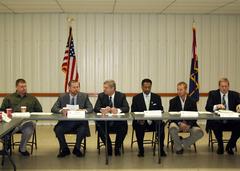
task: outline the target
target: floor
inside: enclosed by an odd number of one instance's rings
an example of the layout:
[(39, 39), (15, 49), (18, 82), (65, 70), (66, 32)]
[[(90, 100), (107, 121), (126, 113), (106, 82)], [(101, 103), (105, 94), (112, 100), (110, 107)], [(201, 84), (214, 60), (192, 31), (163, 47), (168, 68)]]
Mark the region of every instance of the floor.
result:
[[(240, 155), (236, 153), (233, 157), (226, 154), (220, 156), (210, 150), (207, 145), (208, 139), (207, 133), (197, 144), (197, 153), (195, 153), (193, 147), (185, 151), (184, 155), (177, 155), (172, 153), (170, 149), (166, 149), (168, 156), (162, 159), (162, 164), (157, 164), (157, 157), (153, 155), (151, 145), (146, 145), (145, 150), (145, 158), (137, 158), (137, 144), (134, 145), (132, 150), (130, 146), (132, 128), (129, 126), (128, 134), (125, 140), (125, 153), (120, 157), (111, 156), (109, 165), (105, 165), (105, 160), (104, 149), (103, 147), (99, 156), (96, 149), (96, 135), (94, 131), (95, 127), (91, 125), (91, 137), (87, 138), (87, 150), (85, 158), (77, 158), (73, 155), (68, 156), (60, 159), (56, 157), (58, 150), (58, 143), (53, 131), (53, 126), (49, 125), (38, 125), (37, 129), (38, 150), (34, 150), (32, 157), (21, 157), (16, 148), (13, 152), (13, 158), (17, 166), (17, 170), (93, 170), (122, 170), (127, 171), (131, 170), (135, 171), (155, 170), (159, 169), (169, 171), (183, 170), (186, 171), (226, 170), (239, 170), (240, 166)], [(12, 170), (12, 167), (6, 159), (5, 166), (0, 166), (0, 170)], [(71, 141), (75, 139), (75, 136), (71, 135), (66, 138)], [(151, 137), (151, 134), (147, 134), (146, 137)], [(18, 135), (15, 139), (19, 139)]]

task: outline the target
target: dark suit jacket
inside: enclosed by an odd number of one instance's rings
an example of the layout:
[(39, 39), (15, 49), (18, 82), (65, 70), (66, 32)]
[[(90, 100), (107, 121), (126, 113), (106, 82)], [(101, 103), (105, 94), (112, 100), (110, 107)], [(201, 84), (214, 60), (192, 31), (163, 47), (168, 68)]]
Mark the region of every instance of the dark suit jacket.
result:
[[(169, 111), (182, 111), (182, 107), (181, 103), (180, 98), (181, 97), (178, 96), (174, 97), (174, 98), (170, 100)], [(184, 111), (197, 111), (197, 105), (196, 103), (191, 97), (187, 96), (184, 106)], [(196, 120), (186, 120), (185, 122), (192, 127), (194, 126), (198, 126)], [(177, 123), (183, 121), (184, 120), (175, 120), (171, 122), (176, 122), (174, 123), (179, 124)]]
[[(133, 97), (132, 102), (131, 108), (131, 112), (142, 112), (146, 110), (147, 110), (144, 99), (143, 93), (140, 93)], [(149, 110), (162, 110), (163, 112), (163, 108), (161, 98), (160, 96), (154, 93), (151, 93), (151, 97), (150, 102)]]
[[(80, 92), (79, 92), (77, 96), (77, 104), (78, 104), (80, 109), (86, 109), (87, 111), (87, 113), (89, 113), (93, 112), (93, 107), (88, 97), (88, 94)], [(57, 100), (53, 106), (51, 110), (52, 113), (61, 113), (59, 112), (64, 106), (65, 108), (67, 104), (70, 104), (70, 97), (69, 93), (64, 93), (66, 94), (61, 95)], [(87, 129), (86, 136), (90, 136), (90, 131), (89, 126), (87, 121)]]
[[(129, 112), (129, 106), (127, 101), (126, 98), (125, 94), (124, 94), (120, 92), (116, 91), (115, 93), (114, 100), (114, 107), (118, 108), (123, 112), (121, 113), (125, 113)], [(101, 108), (104, 108), (108, 106), (109, 104), (109, 96), (105, 94), (103, 93), (105, 92), (103, 92), (99, 94), (94, 108), (94, 112), (99, 113)]]
[[(219, 88), (218, 90), (213, 90), (209, 92), (208, 97), (207, 103), (205, 109), (207, 110), (205, 111), (213, 112), (213, 106), (219, 104), (221, 104), (221, 96)], [(232, 91), (228, 91), (228, 102), (229, 110), (234, 111), (236, 111), (236, 107), (239, 103), (240, 105), (240, 96), (238, 92)]]
[[(213, 112), (213, 109), (214, 105), (221, 104), (221, 96), (219, 88), (218, 90), (213, 90), (208, 93), (208, 97), (206, 107), (205, 106), (206, 111)], [(239, 103), (240, 105), (240, 96), (238, 92), (228, 90), (228, 104), (229, 110), (237, 112), (236, 111), (236, 107)], [(215, 122), (213, 121), (208, 120), (206, 126), (206, 131), (208, 132), (211, 127), (211, 123)]]
[[(146, 110), (147, 110), (144, 99), (144, 97), (143, 93), (140, 93), (133, 97), (132, 102), (131, 108), (131, 112), (142, 112)], [(163, 108), (161, 98), (160, 96), (154, 93), (151, 93), (151, 97), (150, 102), (149, 110), (162, 110), (163, 112)], [(133, 127), (134, 129), (136, 125), (136, 121), (134, 119), (133, 123)]]

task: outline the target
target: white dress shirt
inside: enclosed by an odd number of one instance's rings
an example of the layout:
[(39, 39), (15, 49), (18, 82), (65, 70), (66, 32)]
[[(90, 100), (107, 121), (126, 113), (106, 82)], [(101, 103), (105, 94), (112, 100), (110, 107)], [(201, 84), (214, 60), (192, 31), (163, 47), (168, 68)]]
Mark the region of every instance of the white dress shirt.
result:
[[(228, 91), (225, 95), (225, 97), (224, 97), (226, 105), (226, 110), (229, 110), (228, 99)], [(220, 93), (221, 99), (221, 105), (223, 102), (223, 95), (224, 95), (221, 91)], [(213, 111), (219, 110), (217, 108), (217, 105), (214, 105), (213, 107)]]
[[(111, 98), (113, 108), (114, 106), (115, 108), (114, 102), (115, 92), (111, 97), (110, 95), (109, 98), (110, 100), (110, 96)], [(121, 109), (117, 108), (118, 112), (118, 114), (122, 112)]]
[[(143, 93), (145, 103), (146, 109), (147, 110), (149, 110), (150, 106), (151, 98), (151, 93), (147, 94)], [(151, 120), (147, 120), (148, 124), (151, 125), (152, 123), (152, 121)]]
[(183, 100), (180, 96), (179, 96), (181, 104), (182, 110), (184, 110), (184, 108), (186, 100), (186, 95)]

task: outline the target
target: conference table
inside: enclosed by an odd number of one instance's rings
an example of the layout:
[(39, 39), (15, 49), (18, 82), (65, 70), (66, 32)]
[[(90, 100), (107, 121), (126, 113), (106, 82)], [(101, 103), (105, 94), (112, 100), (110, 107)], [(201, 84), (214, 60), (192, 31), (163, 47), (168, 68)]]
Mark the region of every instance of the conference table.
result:
[[(160, 130), (161, 125), (160, 124), (161, 121), (176, 120), (190, 120), (194, 119), (199, 120), (223, 120), (227, 119), (231, 120), (236, 120), (240, 119), (240, 117), (221, 117), (218, 115), (214, 113), (204, 112), (199, 112), (199, 113), (198, 117), (183, 117), (179, 114), (181, 113), (175, 114), (171, 114), (168, 112), (164, 112), (163, 111), (162, 116), (147, 116), (142, 112), (135, 112), (137, 113), (132, 112), (132, 113), (119, 114), (115, 115), (111, 114), (112, 115), (106, 115), (98, 114), (94, 113), (86, 114), (84, 118), (67, 118), (67, 117), (60, 114), (45, 115), (38, 115), (34, 116), (33, 114), (30, 118), (27, 119), (34, 120), (48, 120), (69, 121), (75, 120), (100, 121), (105, 121), (105, 131), (106, 135), (105, 135), (107, 138), (107, 122), (110, 121), (122, 121), (143, 120), (153, 120), (157, 122), (156, 126), (157, 128), (156, 129)], [(160, 140), (160, 131), (157, 131), (158, 135), (157, 134), (158, 139), (157, 144), (158, 148), (157, 149), (157, 159), (159, 164), (161, 163), (161, 159)], [(109, 163), (108, 156), (108, 152), (107, 147), (105, 149), (106, 159), (105, 163), (107, 164)], [(105, 143), (108, 147), (107, 141)]]
[[(175, 120), (193, 120), (191, 119), (198, 120), (238, 120), (240, 119), (239, 115), (238, 117), (221, 117), (218, 115), (214, 113), (204, 112), (199, 113), (197, 117), (184, 117), (179, 114), (171, 114), (168, 112), (163, 112), (161, 116), (147, 116), (142, 112), (138, 112), (136, 113), (129, 113), (121, 114), (113, 115), (115, 114), (106, 115), (94, 113), (90, 113), (85, 115), (84, 117), (78, 118), (69, 118), (61, 114), (57, 114), (45, 115), (44, 113), (36, 115), (31, 115), (30, 117), (24, 118), (13, 118), (11, 122), (7, 123), (1, 124), (0, 129), (1, 137), (3, 137), (12, 130), (19, 125), (22, 121), (31, 120), (39, 121), (42, 120), (68, 121), (80, 120), (85, 121), (105, 121), (105, 135), (107, 138), (107, 122), (110, 121), (122, 121), (143, 120), (154, 120), (158, 123), (162, 121)], [(157, 151), (158, 155), (157, 159), (159, 164), (161, 163), (160, 139), (160, 131), (157, 131), (158, 135), (158, 139), (157, 144), (158, 148)], [(106, 140), (105, 157), (106, 157), (105, 164), (109, 164), (108, 147), (107, 149), (108, 144)], [(13, 165), (15, 169), (16, 167), (14, 163), (11, 159), (10, 156), (8, 156), (10, 160), (10, 161)], [(160, 124), (156, 124), (159, 127), (156, 129), (160, 130)]]
[(105, 144), (106, 144), (105, 153), (106, 158), (105, 162), (107, 166), (109, 162), (108, 149), (107, 151), (108, 147), (107, 136), (108, 136), (107, 131), (107, 122), (110, 121), (124, 121), (133, 120), (131, 113), (119, 114), (114, 115), (114, 114), (105, 115), (98, 113), (87, 113), (89, 114), (85, 114), (85, 117), (75, 118), (69, 118), (61, 114), (43, 115), (31, 115), (30, 118), (25, 118), (28, 120), (37, 120), (35, 121), (42, 120), (49, 120), (66, 121), (80, 121), (78, 120), (85, 121), (104, 121), (105, 123), (105, 135), (106, 139)]
[(13, 118), (10, 122), (6, 123), (8, 122), (0, 122), (0, 138), (3, 142), (3, 150), (1, 151), (2, 159), (2, 167), (4, 164), (4, 157), (6, 154), (8, 158), (14, 169), (14, 171), (16, 170), (16, 166), (14, 162), (11, 157), (11, 155), (7, 148), (7, 143), (9, 143), (9, 138), (12, 138), (7, 136), (10, 134), (11, 134), (12, 131), (22, 123), (24, 119), (22, 118)]

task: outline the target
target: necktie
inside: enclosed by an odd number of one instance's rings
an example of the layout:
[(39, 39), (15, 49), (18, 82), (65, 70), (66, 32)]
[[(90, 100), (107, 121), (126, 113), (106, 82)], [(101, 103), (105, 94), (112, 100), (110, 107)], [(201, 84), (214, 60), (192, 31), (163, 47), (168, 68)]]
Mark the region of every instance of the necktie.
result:
[(113, 107), (112, 98), (110, 95), (109, 100), (109, 107)]
[(182, 98), (182, 110), (184, 110), (185, 100), (185, 98)]
[(74, 97), (72, 97), (71, 101), (71, 105), (72, 105), (76, 104), (74, 102)]
[(226, 110), (226, 104), (225, 97), (225, 93), (222, 98), (222, 103), (224, 106)]

